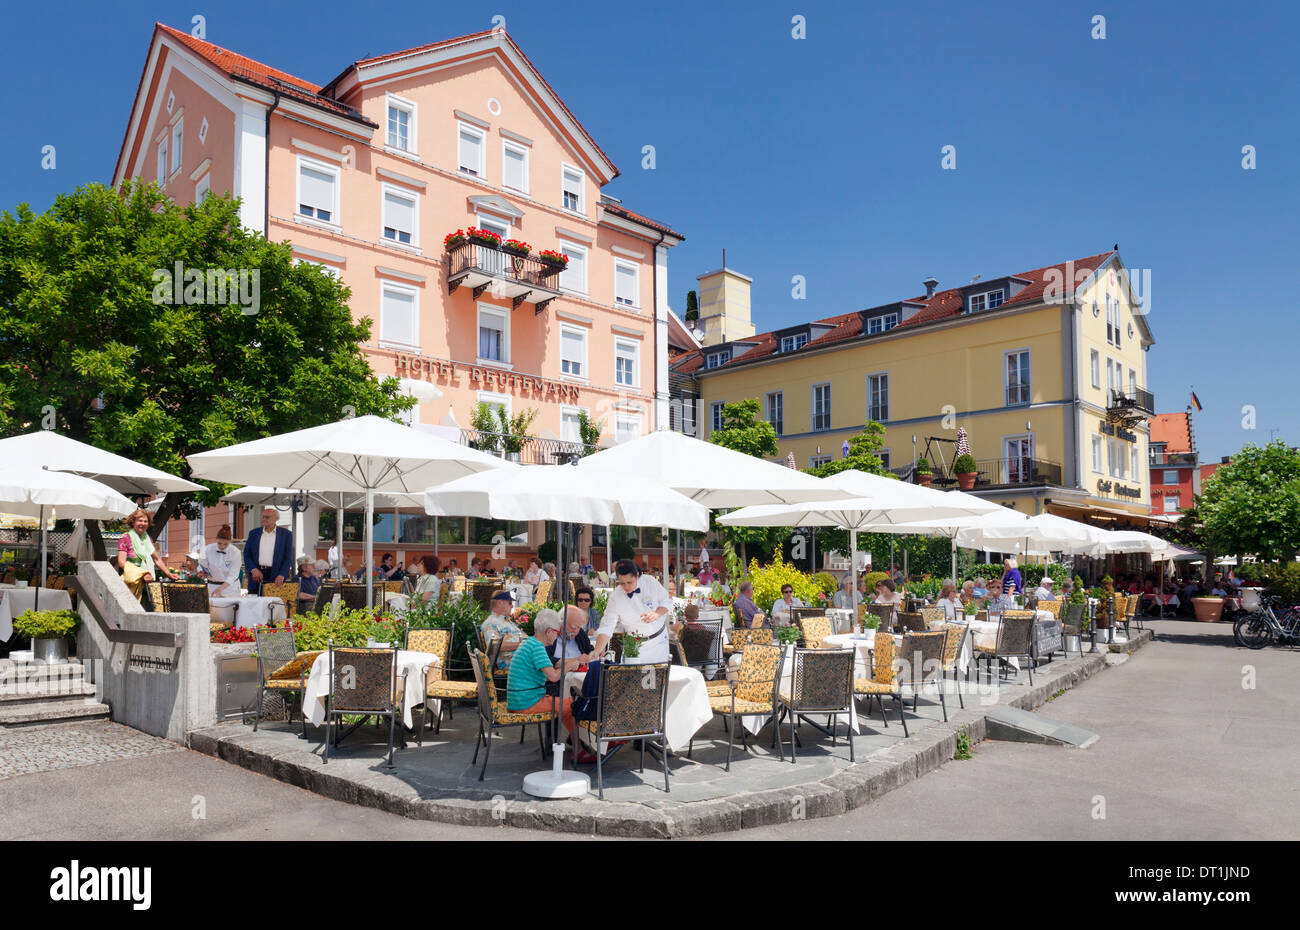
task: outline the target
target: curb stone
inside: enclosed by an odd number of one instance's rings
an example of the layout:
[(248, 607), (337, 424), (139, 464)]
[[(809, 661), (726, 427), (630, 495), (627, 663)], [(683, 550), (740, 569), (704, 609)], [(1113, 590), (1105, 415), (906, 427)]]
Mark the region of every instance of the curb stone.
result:
[[(580, 801), (539, 801), (521, 794), (468, 789), (464, 795), (425, 799), (413, 785), (394, 786), (391, 777), (379, 772), (358, 781), (335, 775), (311, 752), (297, 748), (269, 755), (248, 747), (254, 736), (219, 727), (188, 733), (188, 748), (338, 801), (378, 809), (409, 818), (468, 826), (507, 826), (544, 831), (615, 837), (682, 838), (792, 822), (801, 808), (802, 819), (828, 817), (858, 808), (941, 767), (954, 757), (958, 732), (966, 731), (971, 747), (987, 738), (986, 713), (977, 702), (963, 710), (950, 710), (949, 718), (827, 777), (801, 786), (767, 790), (690, 803), (689, 807), (655, 808), (638, 804), (598, 804)], [(1033, 686), (995, 702), (1028, 711), (1037, 709), (1059, 690), (1072, 688), (1107, 669), (1107, 653), (1088, 654), (1040, 668)], [(1155, 639), (1152, 630), (1135, 631), (1129, 642), (1109, 645), (1108, 652), (1130, 654)], [(498, 813), (498, 797), (505, 800), (504, 810)]]

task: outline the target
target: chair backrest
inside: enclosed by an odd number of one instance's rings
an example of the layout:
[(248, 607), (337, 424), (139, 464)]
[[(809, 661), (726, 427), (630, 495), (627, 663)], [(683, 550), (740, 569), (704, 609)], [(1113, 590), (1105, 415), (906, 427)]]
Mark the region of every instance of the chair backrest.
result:
[(849, 707), (853, 699), (853, 682), (856, 653), (854, 649), (798, 649), (794, 651), (790, 697), (791, 707), (795, 712), (812, 711), (838, 711)]
[(147, 584), (152, 606), (152, 612), (164, 612), (162, 586), (161, 582), (155, 581)]
[(286, 582), (281, 584), (271, 583), (264, 583), (262, 587), (262, 596), (269, 597), (277, 597), (282, 599), (286, 608), (286, 616), (293, 617), (296, 609), (300, 586), (299, 582)]
[(293, 633), (286, 630), (270, 630), (258, 627), (254, 632), (259, 668), (259, 674), (264, 681), (284, 666), (295, 659), (297, 655)]
[(450, 654), (453, 636), (453, 627), (448, 626), (426, 629), (414, 629), (407, 631), (406, 648), (408, 650), (434, 654), (438, 656), (440, 665), (445, 668)]
[(335, 581), (331, 582), (323, 582), (317, 592), (316, 598), (311, 609), (315, 613), (324, 615), (328, 613), (327, 609), (332, 602), (335, 595), (340, 594), (342, 586), (341, 582)]
[(1001, 616), (996, 643), (996, 654), (1016, 656), (1030, 654), (1032, 644), (1033, 628), (1035, 617), (1033, 612), (1026, 611), (1006, 610)]
[(663, 732), (670, 665), (665, 664), (611, 665), (602, 667), (599, 681), (597, 726), (600, 737), (633, 737), (659, 734)]
[(802, 634), (805, 647), (809, 649), (820, 649), (826, 636), (832, 635), (834, 631), (830, 619), (823, 614), (801, 617), (797, 622)]
[(790, 609), (789, 614), (792, 622), (797, 624), (803, 617), (824, 616), (824, 608), (818, 607), (795, 607)]
[(1056, 600), (1040, 600), (1037, 605), (1037, 609), (1049, 611), (1057, 620), (1061, 618), (1062, 607), (1064, 602), (1059, 598)]
[(465, 575), (458, 575), (453, 578), (451, 586), (452, 591), (459, 592), (464, 592), (466, 589), (467, 581)]
[(367, 606), (366, 584), (352, 584), (344, 583), (341, 587), (342, 600), (345, 607), (352, 610), (363, 609)]
[(210, 610), (208, 588), (206, 584), (173, 583), (162, 585), (162, 611), (169, 613), (189, 613), (208, 614)]
[(744, 700), (774, 704), (785, 652), (784, 646), (757, 644), (751, 641), (743, 650), (741, 664), (737, 673), (736, 698)]
[(880, 621), (878, 629), (883, 630), (889, 630), (893, 628), (895, 613), (894, 605), (874, 604), (867, 605), (860, 605), (860, 616), (861, 618), (863, 608), (868, 613), (877, 617)]
[(330, 713), (392, 713), (395, 708), (396, 674), (396, 649), (338, 648), (330, 645), (331, 681)]
[(911, 612), (906, 611), (898, 613), (897, 617), (899, 626), (902, 630), (920, 633), (926, 631), (926, 623), (924, 617), (918, 612)]
[(955, 623), (945, 623), (942, 630), (946, 637), (944, 645), (943, 659), (944, 665), (950, 667), (959, 658), (961, 647), (969, 629), (965, 623)]
[(914, 686), (934, 680), (941, 675), (946, 642), (948, 635), (944, 630), (935, 632), (910, 632), (904, 635), (902, 647), (903, 674), (906, 680)]
[(534, 602), (544, 604), (549, 601), (553, 583), (550, 579), (548, 579), (539, 583), (536, 588), (534, 594)]
[(872, 679), (877, 683), (896, 686), (898, 670), (895, 661), (897, 650), (897, 645), (892, 634), (885, 633), (878, 630), (875, 637), (872, 650), (873, 656), (873, 669)]
[(946, 621), (946, 611), (941, 607), (924, 607), (918, 610), (926, 625), (927, 629), (936, 629), (943, 625)]
[(379, 587), (386, 593), (397, 594), (402, 593), (403, 585), (403, 580), (384, 580)]
[(492, 721), (498, 718), (500, 703), (492, 675), (492, 659), (481, 650), (475, 648), (471, 653), (471, 664), (477, 688), (479, 714), (486, 721)]
[(497, 591), (497, 586), (491, 582), (476, 582), (471, 589), (472, 595), (481, 608), (486, 612), (490, 612), (492, 598)]
[(1129, 597), (1126, 612), (1126, 616), (1130, 618), (1135, 616), (1139, 604), (1140, 596), (1135, 594)]
[(730, 643), (739, 651), (743, 650), (747, 644), (771, 645), (773, 641), (773, 630), (769, 628), (752, 629), (743, 627), (732, 629), (729, 634)]
[(684, 664), (697, 667), (721, 664), (721, 647), (723, 620), (717, 620), (698, 620), (687, 623), (678, 634), (683, 653)]

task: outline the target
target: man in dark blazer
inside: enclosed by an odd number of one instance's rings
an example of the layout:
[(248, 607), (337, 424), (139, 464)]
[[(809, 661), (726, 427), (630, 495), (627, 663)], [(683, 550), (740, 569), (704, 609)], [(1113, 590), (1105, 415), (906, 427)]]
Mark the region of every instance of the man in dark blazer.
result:
[(243, 552), (249, 595), (259, 595), (263, 582), (283, 583), (293, 575), (293, 535), (288, 529), (277, 527), (278, 513), (275, 508), (267, 507), (262, 512), (260, 527), (253, 529), (249, 534)]

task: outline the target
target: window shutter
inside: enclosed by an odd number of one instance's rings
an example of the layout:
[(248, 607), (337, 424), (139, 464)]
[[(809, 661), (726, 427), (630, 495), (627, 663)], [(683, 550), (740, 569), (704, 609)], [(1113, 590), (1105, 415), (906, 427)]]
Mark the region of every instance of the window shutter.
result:
[(385, 192), (385, 225), (403, 231), (414, 234), (415, 225), (415, 212), (413, 200), (392, 192)]
[(461, 170), (466, 170), (478, 174), (481, 170), (482, 160), (481, 156), (482, 150), (482, 141), (480, 137), (466, 130), (460, 130), (459, 162)]
[(381, 340), (408, 345), (414, 345), (414, 318), (415, 300), (414, 295), (397, 291), (385, 290), (383, 296)]
[(620, 263), (615, 266), (616, 273), (615, 280), (615, 294), (616, 302), (631, 305), (637, 305), (637, 273), (635, 268)]
[(522, 191), (527, 191), (525, 164), (526, 156), (522, 151), (507, 147), (504, 151), (504, 161), (503, 182), (505, 186)]
[(302, 204), (318, 210), (333, 211), (333, 205), (334, 179), (332, 175), (304, 165), (301, 169), (300, 184), (300, 196)]

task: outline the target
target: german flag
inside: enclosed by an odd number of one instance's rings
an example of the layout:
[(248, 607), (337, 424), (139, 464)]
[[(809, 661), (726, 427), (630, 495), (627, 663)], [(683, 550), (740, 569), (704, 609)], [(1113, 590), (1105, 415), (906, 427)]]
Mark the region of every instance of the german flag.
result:
[(1203, 407), (1194, 391), (1191, 393), (1190, 406), (1194, 408), (1196, 412), (1201, 412)]

